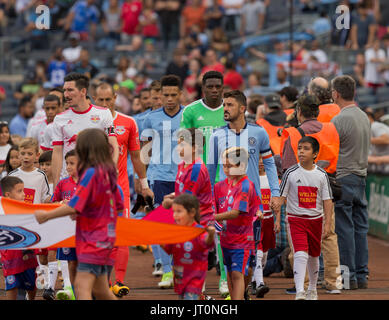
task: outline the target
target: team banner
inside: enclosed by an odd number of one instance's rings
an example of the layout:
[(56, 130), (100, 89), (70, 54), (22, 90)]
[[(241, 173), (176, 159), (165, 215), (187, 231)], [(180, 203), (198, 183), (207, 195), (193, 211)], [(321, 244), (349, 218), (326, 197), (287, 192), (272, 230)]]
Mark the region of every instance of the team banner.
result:
[[(29, 204), (22, 202), (0, 197), (0, 250), (12, 249), (43, 248), (75, 247), (75, 236), (76, 222), (68, 216), (50, 220), (42, 224), (38, 224), (33, 213), (37, 210), (42, 210), (49, 211), (58, 207), (60, 204)], [(120, 246), (128, 246), (154, 244), (167, 244), (184, 242), (190, 240), (204, 232), (204, 229), (173, 224), (144, 220), (128, 219), (119, 217), (117, 222), (116, 233), (117, 237), (115, 245)]]

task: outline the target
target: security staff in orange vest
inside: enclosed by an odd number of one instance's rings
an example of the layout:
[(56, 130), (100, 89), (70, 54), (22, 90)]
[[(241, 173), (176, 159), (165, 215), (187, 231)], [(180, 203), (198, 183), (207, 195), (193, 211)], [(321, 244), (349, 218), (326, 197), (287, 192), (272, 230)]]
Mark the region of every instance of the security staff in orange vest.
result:
[(333, 102), (332, 98), (332, 94), (329, 82), (325, 79), (321, 77), (318, 77), (311, 80), (308, 85), (308, 94), (313, 95), (317, 97), (319, 101), (319, 114), (317, 118), (318, 122), (326, 123), (330, 122), (333, 117), (340, 113), (340, 109), (338, 105)]
[(287, 122), (286, 127), (288, 127), (292, 126), (297, 127), (298, 123), (297, 119), (295, 115), (295, 105), (299, 94), (298, 89), (292, 86), (287, 86), (280, 90), (278, 93), (280, 95), (280, 99), (283, 110), (286, 114), (287, 115), (286, 122)]
[[(319, 101), (315, 95), (303, 95), (298, 100), (296, 106), (298, 120), (300, 124), (298, 129), (293, 127), (284, 129), (282, 135), (283, 140), (281, 156), (282, 160), (282, 169), (285, 170), (297, 163), (297, 145), (303, 134), (315, 137), (319, 141), (320, 149), (317, 159), (317, 165), (321, 166), (329, 173), (335, 173), (339, 152), (339, 136), (335, 126), (331, 123), (322, 123), (317, 120), (319, 112)], [(333, 294), (340, 293), (337, 269), (339, 266), (339, 251), (337, 243), (337, 236), (334, 230), (334, 212), (332, 216), (331, 232), (328, 238), (322, 240), (322, 248), (324, 264), (324, 281), (327, 292)]]
[(270, 94), (265, 97), (264, 105), (266, 114), (265, 117), (258, 120), (257, 124), (263, 127), (269, 135), (270, 145), (274, 155), (280, 155), (281, 149), (281, 137), (278, 133), (279, 130), (283, 128), (286, 122), (286, 115), (282, 108), (279, 94)]

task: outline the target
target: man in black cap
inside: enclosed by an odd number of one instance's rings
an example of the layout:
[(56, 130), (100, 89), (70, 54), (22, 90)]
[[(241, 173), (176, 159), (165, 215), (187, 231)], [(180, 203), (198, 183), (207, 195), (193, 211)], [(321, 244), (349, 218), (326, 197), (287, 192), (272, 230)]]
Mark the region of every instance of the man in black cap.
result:
[(264, 118), (267, 121), (273, 126), (284, 126), (286, 122), (286, 115), (282, 108), (280, 97), (279, 95), (274, 93), (275, 94), (270, 94), (265, 97), (265, 104), (264, 102), (266, 115)]

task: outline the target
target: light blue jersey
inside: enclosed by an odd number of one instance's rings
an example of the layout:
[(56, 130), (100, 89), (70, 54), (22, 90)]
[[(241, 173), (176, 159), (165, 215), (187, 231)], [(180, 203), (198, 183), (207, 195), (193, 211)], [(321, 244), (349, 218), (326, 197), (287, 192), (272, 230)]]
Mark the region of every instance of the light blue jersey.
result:
[(223, 170), (222, 159), (223, 152), (230, 147), (243, 147), (249, 152), (249, 158), (247, 172), (248, 178), (254, 183), (257, 193), (260, 194), (259, 159), (259, 155), (261, 155), (266, 172), (268, 178), (272, 196), (279, 197), (279, 185), (276, 167), (269, 143), (269, 138), (267, 132), (261, 127), (255, 124), (246, 123), (244, 128), (238, 135), (234, 130), (230, 129), (228, 125), (215, 130), (210, 139), (209, 152), (207, 166), (209, 172), (212, 186), (219, 181), (223, 181), (226, 177)]
[(184, 107), (180, 106), (179, 111), (172, 117), (167, 114), (164, 108), (161, 108), (150, 112), (143, 120), (142, 128), (141, 141), (152, 141), (152, 155), (150, 163), (153, 167), (152, 176), (154, 181), (170, 181), (172, 182), (176, 180), (177, 169), (178, 165), (181, 161), (176, 150), (177, 146), (177, 134), (180, 128), (180, 123)]

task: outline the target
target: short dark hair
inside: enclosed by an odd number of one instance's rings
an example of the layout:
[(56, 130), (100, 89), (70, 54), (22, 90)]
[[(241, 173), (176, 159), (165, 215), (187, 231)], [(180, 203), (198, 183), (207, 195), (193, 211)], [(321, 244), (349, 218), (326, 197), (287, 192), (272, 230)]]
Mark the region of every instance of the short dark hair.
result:
[(153, 80), (149, 86), (151, 92), (151, 90), (160, 91), (161, 89), (161, 82), (158, 80), (154, 80), (154, 82)]
[(204, 144), (205, 144), (205, 138), (201, 130), (196, 128), (191, 128), (187, 129), (182, 129), (178, 132), (177, 136), (179, 140), (182, 139), (186, 142), (191, 144), (193, 146), (191, 147), (197, 146), (200, 153), (202, 153)]
[(165, 86), (174, 86), (179, 87), (180, 90), (181, 88), (181, 80), (178, 76), (174, 75), (166, 75), (161, 78), (161, 89)]
[(76, 152), (74, 148), (73, 150), (68, 151), (65, 156), (65, 161), (68, 157), (75, 156), (76, 156)]
[(39, 164), (47, 162), (51, 162), (52, 161), (52, 157), (53, 151), (49, 150), (44, 152), (40, 155), (39, 160)]
[(211, 70), (213, 71), (209, 71), (204, 74), (202, 80), (202, 84), (205, 85), (206, 81), (209, 79), (220, 79), (222, 84), (224, 79), (223, 74), (217, 71)]
[(356, 83), (354, 79), (351, 77), (347, 75), (341, 75), (343, 76), (338, 76), (331, 81), (331, 85), (332, 89), (339, 93), (339, 94), (343, 100), (347, 101), (351, 101), (354, 99), (356, 87)]
[(72, 72), (72, 73), (67, 74), (64, 79), (64, 82), (68, 82), (75, 81), (75, 86), (76, 86), (78, 90), (85, 89), (87, 89), (88, 91), (89, 85), (89, 79), (86, 75), (79, 73)]
[(293, 102), (297, 100), (299, 94), (298, 89), (292, 86), (287, 86), (280, 90), (278, 93), (281, 96), (285, 96), (288, 101)]
[(19, 105), (19, 109), (25, 106), (30, 102), (31, 102), (31, 98), (28, 94), (27, 96), (25, 96), (20, 100)]
[(299, 144), (303, 143), (307, 143), (311, 144), (313, 151), (313, 153), (318, 153), (320, 149), (320, 145), (317, 139), (311, 136), (305, 136), (299, 140), (298, 143)]
[(315, 95), (311, 95), (307, 94), (302, 96), (297, 100), (296, 109), (299, 109), (304, 117), (304, 118), (309, 119), (318, 117), (320, 111), (319, 109), (319, 105), (320, 103), (318, 99)]
[(23, 181), (19, 178), (15, 176), (7, 176), (3, 178), (2, 177), (0, 184), (1, 184), (1, 188), (3, 195), (7, 192), (12, 192), (13, 188), (18, 184), (23, 183)]
[(248, 104), (248, 109), (254, 114), (256, 114), (258, 106), (262, 104), (264, 104), (264, 97), (260, 95), (254, 95), (250, 96), (250, 101)]
[(238, 90), (232, 90), (224, 93), (224, 98), (233, 98), (241, 105), (247, 106), (247, 101), (246, 97), (242, 91)]
[(53, 102), (53, 101), (57, 102), (58, 106), (62, 105), (61, 104), (61, 102), (59, 98), (58, 97), (58, 96), (51, 94), (47, 95), (44, 99), (44, 102), (42, 103), (49, 102)]
[(195, 210), (195, 221), (200, 224), (200, 218), (199, 207), (200, 207), (198, 199), (194, 196), (186, 193), (183, 193), (175, 198), (173, 201), (174, 204), (182, 205), (188, 212), (192, 210)]
[(144, 92), (150, 93), (151, 89), (147, 87), (143, 88), (139, 91), (139, 96)]

